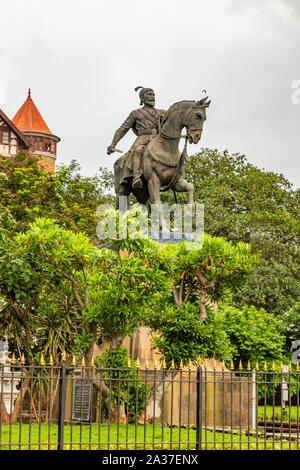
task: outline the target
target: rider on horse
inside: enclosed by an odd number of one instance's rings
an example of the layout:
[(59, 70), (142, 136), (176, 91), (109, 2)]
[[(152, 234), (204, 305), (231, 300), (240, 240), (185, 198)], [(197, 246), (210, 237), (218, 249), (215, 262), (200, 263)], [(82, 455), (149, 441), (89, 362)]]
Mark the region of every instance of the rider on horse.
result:
[(142, 159), (146, 147), (152, 138), (157, 135), (159, 127), (159, 119), (163, 118), (166, 111), (155, 109), (155, 96), (154, 91), (150, 88), (136, 87), (135, 90), (141, 89), (139, 95), (140, 99), (140, 103), (144, 107), (132, 111), (124, 122), (115, 133), (111, 144), (107, 149), (108, 154), (113, 153), (117, 144), (131, 128), (136, 135), (137, 138), (127, 153), (119, 159), (119, 164), (122, 163), (122, 175), (119, 184), (125, 182), (126, 178), (133, 176), (132, 188), (136, 189), (144, 187), (141, 179), (142, 171)]

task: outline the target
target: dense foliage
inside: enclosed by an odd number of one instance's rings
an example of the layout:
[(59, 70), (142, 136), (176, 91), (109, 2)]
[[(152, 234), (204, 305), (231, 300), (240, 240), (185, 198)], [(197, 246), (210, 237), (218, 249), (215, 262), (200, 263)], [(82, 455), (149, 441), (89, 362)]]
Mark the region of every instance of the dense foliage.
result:
[[(110, 396), (102, 400), (102, 412), (105, 417), (108, 417), (111, 410), (111, 402), (116, 406), (118, 403), (124, 406), (124, 410), (129, 423), (134, 422), (145, 408), (147, 403), (147, 397), (149, 390), (144, 382), (142, 382), (138, 376), (139, 372), (135, 361), (130, 360), (130, 368), (128, 368), (129, 355), (127, 349), (122, 346), (115, 350), (107, 350), (95, 359), (95, 366), (107, 369), (102, 372), (102, 377), (106, 386), (110, 389)], [(136, 385), (137, 378), (139, 379), (138, 388)]]
[(296, 347), (299, 351), (300, 349), (300, 302), (299, 300), (283, 317), (283, 321), (285, 337), (286, 341), (285, 345), (285, 349), (289, 355), (292, 353), (294, 344), (297, 342)]
[(220, 310), (219, 314), (223, 329), (230, 342), (233, 362), (234, 360), (236, 371), (241, 360), (245, 368), (250, 360), (251, 368), (255, 368), (257, 362), (261, 370), (266, 362), (270, 371), (274, 360), (278, 368), (281, 361), (287, 362), (291, 361), (284, 349), (285, 338), (284, 333), (284, 328), (282, 319), (277, 318), (274, 314), (268, 313), (261, 309), (257, 309), (253, 306), (249, 307), (245, 306), (241, 309), (236, 308), (228, 305), (220, 306)]
[[(130, 335), (142, 324), (144, 310), (153, 307), (159, 308), (166, 295), (170, 295), (171, 284), (161, 267), (167, 264), (159, 253), (162, 249), (156, 243), (146, 240), (140, 243), (139, 256), (126, 255), (122, 252), (105, 249), (99, 250), (84, 233), (63, 229), (51, 219), (36, 219), (25, 232), (14, 232), (15, 222), (9, 212), (3, 211), (1, 218), (2, 222), (0, 252), (0, 294), (3, 305), (1, 312), (1, 334), (11, 337), (12, 331), (19, 349), (25, 349), (29, 360), (35, 355), (35, 351), (43, 346), (55, 355), (54, 346), (71, 351), (77, 348), (90, 355), (93, 343), (102, 334), (111, 340), (111, 349), (118, 348), (125, 336)], [(65, 314), (64, 318), (59, 323), (59, 316)]]
[(229, 289), (235, 291), (240, 288), (246, 277), (253, 267), (259, 262), (259, 258), (255, 255), (251, 256), (251, 245), (240, 242), (235, 246), (231, 243), (220, 237), (212, 237), (209, 235), (204, 235), (203, 239), (195, 244), (194, 249), (189, 249), (189, 245), (185, 242), (181, 244), (177, 245), (173, 260), (174, 280), (173, 292), (176, 305), (180, 306), (183, 303), (193, 298), (198, 300), (200, 312), (200, 320), (205, 322), (206, 316), (206, 305), (208, 301), (216, 302), (220, 300), (224, 294)]
[[(5, 303), (2, 313), (1, 333), (11, 335), (12, 330), (20, 349), (25, 347), (29, 361), (42, 346), (55, 355), (54, 346), (71, 352), (77, 349), (84, 351), (88, 361), (93, 344), (101, 334), (110, 340), (110, 349), (117, 349), (127, 335), (131, 336), (140, 325), (148, 325), (160, 333), (160, 339), (156, 344), (160, 352), (176, 362), (194, 360), (201, 354), (226, 356), (227, 352), (217, 346), (221, 341), (217, 337), (217, 332), (223, 337), (220, 327), (211, 336), (214, 323), (213, 316), (204, 324), (207, 319), (207, 301), (217, 301), (227, 288), (237, 289), (257, 259), (250, 254), (250, 247), (241, 243), (235, 247), (224, 240), (205, 236), (202, 244), (190, 251), (185, 244), (163, 247), (148, 239), (132, 238), (121, 240), (111, 240), (114, 249), (97, 249), (84, 233), (63, 229), (51, 219), (36, 219), (25, 232), (14, 231), (15, 222), (9, 212), (3, 211), (2, 215), (0, 279), (0, 293)], [(193, 323), (196, 335), (193, 340), (183, 335), (176, 348), (170, 348), (169, 326), (171, 318)], [(127, 213), (130, 227), (135, 214)]]
[[(107, 194), (112, 182), (111, 174), (103, 169), (93, 178), (80, 176), (80, 166), (74, 161), (69, 167), (61, 166), (54, 175), (44, 173), (35, 159), (26, 153), (10, 159), (0, 159), (0, 299), (1, 335), (8, 334), (13, 349), (26, 350), (31, 361), (42, 350), (55, 356), (60, 351), (84, 351), (88, 354), (93, 343), (100, 335), (110, 339), (111, 351), (117, 350), (125, 337), (142, 325), (150, 326), (153, 331), (154, 344), (165, 357), (168, 365), (174, 360), (176, 364), (196, 361), (199, 356), (259, 362), (288, 357), (292, 343), (298, 336), (300, 284), (299, 267), (299, 191), (295, 191), (283, 176), (261, 170), (248, 163), (244, 156), (203, 149), (201, 153), (191, 157), (186, 169), (187, 177), (195, 185), (195, 200), (205, 204), (205, 235), (202, 245), (191, 251), (185, 244), (163, 247), (149, 240), (132, 237), (107, 241), (112, 249), (96, 249), (97, 206), (101, 203), (114, 203), (114, 198)], [(216, 315), (207, 304), (222, 301), (228, 290), (232, 291), (231, 303)], [(133, 210), (128, 216), (132, 231), (136, 214)], [(119, 215), (112, 209), (109, 214), (120, 225)], [(285, 314), (283, 323), (270, 314)], [(173, 196), (163, 193), (164, 202)], [(180, 194), (180, 202), (185, 202), (185, 195)]]
[(104, 193), (107, 188), (107, 171), (101, 170), (99, 174), (92, 177), (85, 177), (80, 174), (80, 165), (74, 160), (69, 166), (59, 165), (55, 174), (45, 173), (39, 164), (37, 158), (25, 153), (14, 157), (6, 158), (0, 157), (0, 204), (10, 211), (17, 223), (18, 230), (25, 230), (33, 220), (39, 217), (46, 217), (53, 218), (64, 227), (76, 231), (83, 231), (93, 240), (97, 241), (95, 230), (97, 221), (96, 214), (97, 206), (108, 200)]
[(196, 364), (199, 358), (210, 358), (215, 357), (221, 360), (229, 360), (233, 357), (229, 338), (223, 328), (222, 317), (215, 314), (212, 310), (208, 308), (208, 321), (204, 323), (199, 322), (199, 309), (195, 303), (187, 302), (179, 306), (169, 304), (162, 312), (155, 312), (149, 317), (147, 322), (154, 332), (153, 337), (153, 341), (155, 346), (165, 359), (168, 368), (174, 360), (175, 367), (179, 368), (180, 365), (186, 366), (191, 362)]
[[(300, 224), (300, 190), (294, 190), (288, 180), (282, 175), (260, 169), (249, 163), (244, 155), (237, 154), (231, 155), (226, 151), (204, 149), (198, 154), (191, 156), (186, 168), (186, 178), (195, 185), (195, 201), (204, 203), (205, 232), (212, 236), (223, 237), (228, 241), (251, 243), (253, 253), (261, 253), (261, 263), (251, 274), (241, 290), (234, 292), (235, 305), (241, 307), (246, 304), (255, 306), (280, 315), (290, 309), (300, 299), (300, 257), (299, 246)], [(164, 201), (174, 202), (172, 194), (163, 193)], [(187, 202), (185, 194), (178, 194), (179, 203)]]

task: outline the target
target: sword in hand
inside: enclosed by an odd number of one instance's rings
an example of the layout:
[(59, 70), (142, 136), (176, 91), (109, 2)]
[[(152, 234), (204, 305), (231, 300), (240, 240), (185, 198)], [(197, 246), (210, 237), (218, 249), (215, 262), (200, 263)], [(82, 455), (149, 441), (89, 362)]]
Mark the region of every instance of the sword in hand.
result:
[(119, 149), (117, 149), (114, 147), (110, 145), (107, 149), (107, 154), (110, 155), (110, 154), (115, 152), (122, 153), (123, 153), (123, 151)]

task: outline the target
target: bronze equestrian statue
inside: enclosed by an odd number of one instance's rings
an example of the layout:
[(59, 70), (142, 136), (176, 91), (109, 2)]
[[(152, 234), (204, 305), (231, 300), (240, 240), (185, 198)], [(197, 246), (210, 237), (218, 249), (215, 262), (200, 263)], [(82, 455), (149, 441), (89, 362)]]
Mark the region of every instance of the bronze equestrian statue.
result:
[[(115, 190), (118, 201), (119, 196), (129, 196), (132, 192), (140, 204), (146, 204), (150, 198), (152, 204), (161, 204), (160, 197), (160, 191), (171, 189), (178, 192), (187, 192), (189, 197), (189, 204), (193, 204), (193, 184), (187, 182), (184, 178), (184, 166), (187, 155), (186, 149), (187, 142), (197, 144), (201, 137), (204, 123), (206, 119), (206, 109), (210, 104), (207, 96), (199, 101), (181, 101), (174, 104), (166, 111), (155, 109), (155, 95), (153, 89), (138, 87), (134, 90), (142, 89), (139, 94), (143, 108), (132, 111), (126, 120), (116, 132), (111, 144), (107, 150), (108, 155), (118, 150), (114, 147), (131, 128), (137, 137), (129, 151), (117, 160), (114, 165), (115, 181)], [(186, 138), (183, 152), (179, 152), (179, 142), (182, 137)], [(181, 136), (181, 130), (186, 127), (186, 136)]]

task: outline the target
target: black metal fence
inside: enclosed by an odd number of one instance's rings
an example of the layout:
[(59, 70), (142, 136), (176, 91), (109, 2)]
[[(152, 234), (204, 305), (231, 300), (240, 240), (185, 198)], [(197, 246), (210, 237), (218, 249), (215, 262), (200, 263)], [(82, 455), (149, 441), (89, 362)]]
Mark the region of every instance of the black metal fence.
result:
[(235, 371), (224, 368), (209, 370), (204, 366), (196, 368), (175, 370), (142, 368), (114, 369), (68, 365), (64, 361), (58, 365), (29, 366), (18, 364), (0, 365), (0, 449), (15, 450), (88, 449), (129, 450), (139, 449), (152, 450), (165, 449), (182, 450), (223, 449), (252, 450), (276, 449), (299, 450), (299, 373), (291, 370), (272, 371), (244, 370)]

